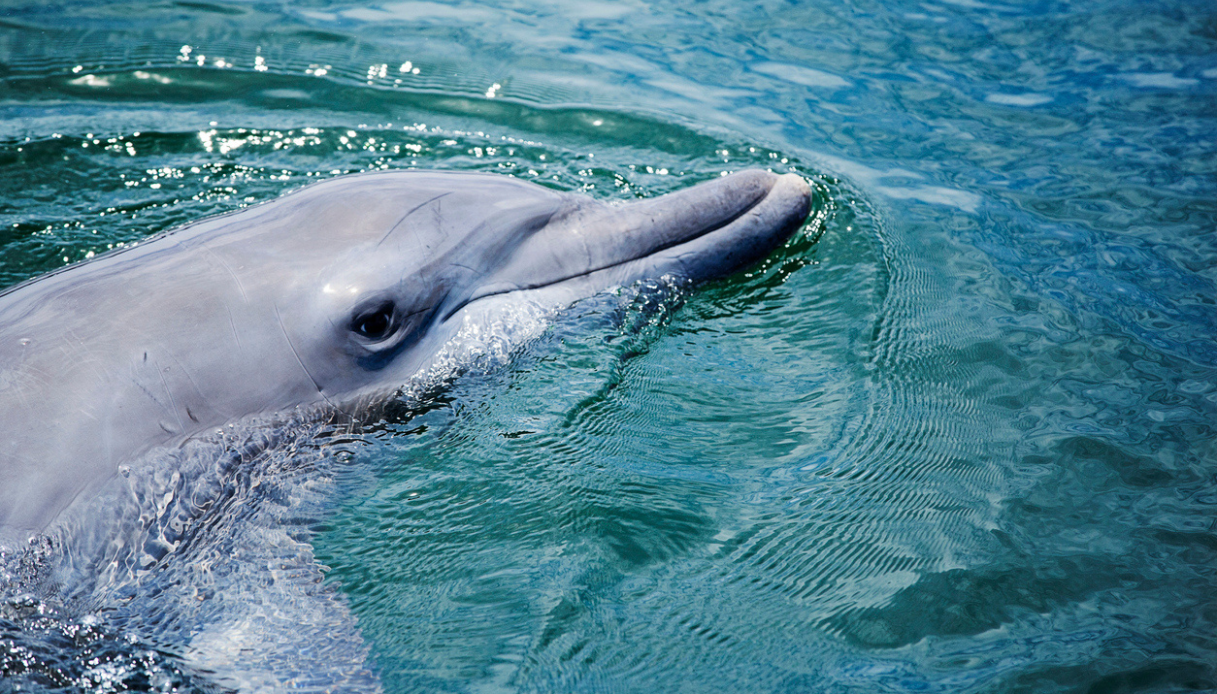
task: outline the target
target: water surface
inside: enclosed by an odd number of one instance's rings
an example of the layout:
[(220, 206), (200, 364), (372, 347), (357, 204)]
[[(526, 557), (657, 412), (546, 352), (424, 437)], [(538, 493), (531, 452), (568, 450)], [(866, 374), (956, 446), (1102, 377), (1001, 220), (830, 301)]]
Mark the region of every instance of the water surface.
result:
[[(467, 375), (433, 399), (319, 455), (307, 474), (326, 479), (302, 523), (316, 560), (352, 615), (387, 691), (701, 692), (940, 691), (1189, 691), (1217, 689), (1217, 454), (1213, 425), (1217, 411), (1217, 13), (1205, 2), (825, 2), (267, 3), (225, 2), (6, 3), (0, 14), (0, 282), (6, 286), (207, 215), (239, 208), (339, 173), (408, 167), (495, 171), (614, 201), (654, 195), (749, 166), (802, 173), (816, 185), (816, 214), (803, 233), (759, 267), (688, 293), (645, 292), (596, 299), (577, 307), (504, 366)], [(218, 611), (158, 622), (151, 589), (107, 597), (102, 582), (86, 608), (37, 616), (37, 596), (0, 612), (0, 690), (215, 689), (183, 647)], [(230, 608), (266, 597), (255, 571), (229, 579)], [(313, 675), (321, 688), (329, 670), (306, 650), (299, 660), (265, 667)], [(155, 587), (182, 593), (197, 579), (182, 568)], [(252, 536), (236, 532), (203, 547), (240, 550)], [(293, 643), (291, 629), (270, 624), (265, 639)]]

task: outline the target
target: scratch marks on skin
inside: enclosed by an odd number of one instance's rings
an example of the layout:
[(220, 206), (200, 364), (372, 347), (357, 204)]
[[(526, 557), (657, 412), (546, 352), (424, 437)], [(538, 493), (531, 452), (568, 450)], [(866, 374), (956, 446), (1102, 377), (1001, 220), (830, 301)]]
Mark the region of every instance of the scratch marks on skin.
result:
[(5, 368), (0, 368), (0, 394), (4, 397), (14, 396), (20, 400), (24, 409), (30, 409), (33, 405), (30, 395), (39, 392), (52, 382), (48, 372), (35, 364), (29, 359), (30, 344), (31, 340), (24, 338), (18, 341), (21, 347), (21, 353), (14, 363)]
[(291, 339), (286, 327), (283, 323), (282, 317), (277, 305), (274, 305), (275, 311), (278, 324), (287, 343), (302, 370), (313, 384), (318, 393), (327, 404), (334, 405), (326, 395), (320, 385), (313, 376), (304, 363)]
[(479, 274), (478, 270), (471, 266), (457, 262), (452, 262), (450, 267), (459, 268), (467, 272), (470, 278), (477, 278)]
[(165, 376), (165, 369), (160, 368), (159, 363), (154, 361), (154, 365), (160, 378), (163, 387), (168, 397), (171, 411), (178, 424), (179, 432), (174, 432), (167, 429), (163, 423), (160, 424), (161, 428), (172, 434), (178, 433), (186, 429), (171, 388)]
[[(248, 297), (244, 287), (239, 277), (235, 271), (227, 261), (213, 250), (206, 246), (200, 246), (205, 250), (208, 255), (221, 265), (232, 279), (236, 285), (243, 301), (248, 302)], [(238, 349), (242, 349), (239, 329), (238, 329), (230, 306), (225, 302), (225, 308), (228, 314), (231, 330)]]
[[(156, 395), (133, 377), (131, 381), (141, 392), (151, 400), (160, 408), (164, 410), (170, 409)], [(158, 424), (162, 430), (171, 435), (178, 433), (166, 427), (164, 423), (158, 420)]]
[[(98, 366), (98, 361), (95, 357), (94, 347), (87, 341), (78, 336), (74, 330), (68, 329), (65, 335), (65, 339), (60, 346), (60, 351), (64, 353), (70, 363), (77, 364), (92, 371), (98, 382), (105, 383), (108, 375), (106, 371)], [(79, 400), (75, 409), (78, 413), (95, 421), (99, 421), (98, 417), (93, 408), (86, 400)]]
[(248, 297), (239, 277), (225, 259), (210, 248), (203, 244), (201, 247), (224, 268), (231, 277), (237, 286), (243, 300), (248, 301)]
[[(577, 239), (582, 249), (586, 264), (585, 267), (593, 267), (594, 262), (591, 244), (589, 245), (585, 229), (589, 221), (589, 214), (578, 209), (565, 214), (569, 222), (569, 235)], [(555, 252), (552, 248), (551, 254)]]
[[(141, 384), (137, 378), (133, 377), (129, 380), (142, 392), (159, 407), (164, 408), (164, 405), (157, 396)], [(147, 365), (148, 361), (148, 354), (145, 350), (142, 357), (142, 365)]]
[(226, 302), (225, 306), (228, 316), (230, 324), (230, 328), (238, 350), (242, 350), (243, 348), (240, 337), (240, 332), (235, 322), (235, 319), (230, 308)]
[(69, 358), (73, 362), (89, 366), (98, 377), (104, 379), (105, 371), (97, 367), (97, 360), (92, 357), (92, 350), (88, 342), (77, 335), (74, 330), (69, 329), (66, 336), (67, 340), (60, 348)]
[(429, 199), (408, 210), (378, 242), (375, 246), (378, 248), (403, 225), (410, 216), (421, 209), (451, 194), (451, 192), (444, 192)]
[(185, 429), (184, 424), (173, 396), (172, 390), (165, 376), (164, 370), (156, 360), (149, 361), (149, 354), (146, 350), (142, 355), (141, 366), (145, 368), (154, 370), (169, 401), (167, 403), (141, 382), (138, 377), (134, 376), (129, 381), (161, 409), (172, 413), (178, 424), (180, 430), (174, 431), (166, 426), (164, 422), (158, 421), (160, 428), (170, 434), (176, 434)]
[[(207, 404), (207, 398), (189, 370), (183, 362), (174, 354), (170, 354), (181, 373), (189, 382), (191, 386), (198, 395), (200, 400)], [(183, 407), (188, 418), (195, 423), (201, 423), (188, 405)], [(179, 414), (179, 422), (181, 420)]]

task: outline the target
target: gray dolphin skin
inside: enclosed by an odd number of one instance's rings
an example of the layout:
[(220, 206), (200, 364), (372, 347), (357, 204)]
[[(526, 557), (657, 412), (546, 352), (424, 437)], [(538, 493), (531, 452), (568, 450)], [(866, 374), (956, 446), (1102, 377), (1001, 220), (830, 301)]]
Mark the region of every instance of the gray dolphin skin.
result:
[(811, 190), (801, 177), (747, 170), (653, 199), (614, 206), (500, 175), (425, 171), (393, 171), (338, 177), (241, 211), (191, 224), (128, 248), (34, 279), (0, 294), (0, 542), (18, 542), (47, 530), (68, 507), (91, 498), (110, 480), (160, 447), (170, 447), (251, 415), (311, 406), (353, 412), (370, 399), (386, 397), (435, 365), (448, 341), (472, 321), (493, 319), (489, 308), (517, 302), (560, 307), (610, 288), (666, 275), (696, 281), (723, 275), (762, 258), (799, 228), (809, 215)]

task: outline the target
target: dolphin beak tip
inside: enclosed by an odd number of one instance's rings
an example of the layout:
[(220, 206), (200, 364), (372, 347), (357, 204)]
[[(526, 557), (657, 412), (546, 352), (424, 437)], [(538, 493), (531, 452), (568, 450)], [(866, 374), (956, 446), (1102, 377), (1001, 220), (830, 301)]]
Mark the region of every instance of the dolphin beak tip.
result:
[(777, 180), (772, 187), (771, 194), (775, 193), (788, 196), (794, 200), (803, 210), (802, 214), (804, 218), (810, 214), (812, 193), (811, 185), (803, 177), (793, 173), (777, 175)]

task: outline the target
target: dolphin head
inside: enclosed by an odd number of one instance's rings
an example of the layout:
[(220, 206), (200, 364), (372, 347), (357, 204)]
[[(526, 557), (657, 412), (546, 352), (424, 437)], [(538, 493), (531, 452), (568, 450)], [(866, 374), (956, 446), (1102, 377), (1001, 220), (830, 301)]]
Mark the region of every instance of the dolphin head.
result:
[(315, 226), (315, 210), (350, 209), (351, 218), (327, 239), (340, 242), (320, 256), (330, 261), (297, 287), (289, 304), (299, 310), (279, 310), (304, 369), (327, 398), (399, 386), (426, 367), (459, 330), (473, 321), (505, 320), (502, 309), (523, 302), (536, 307), (561, 307), (610, 288), (628, 286), (641, 280), (668, 277), (696, 282), (721, 276), (762, 258), (799, 228), (809, 214), (810, 188), (799, 176), (748, 170), (653, 199), (614, 205), (507, 177), (483, 174), (403, 171), (351, 177), (305, 189), (311, 203), (291, 213), (309, 215), (299, 223)]
[(755, 171), (738, 173), (653, 199), (614, 206), (500, 175), (398, 170), (336, 178), (260, 205), (192, 224), (137, 245), (36, 279), (0, 293), (0, 506), (0, 528), (42, 529), (77, 497), (87, 497), (147, 452), (252, 416), (315, 406), (354, 413), (427, 375), (464, 366), (446, 350), (462, 331), (513, 318), (512, 306), (559, 308), (609, 288), (665, 276), (697, 281), (719, 276), (761, 258), (795, 231), (809, 215), (810, 189), (800, 177)]

